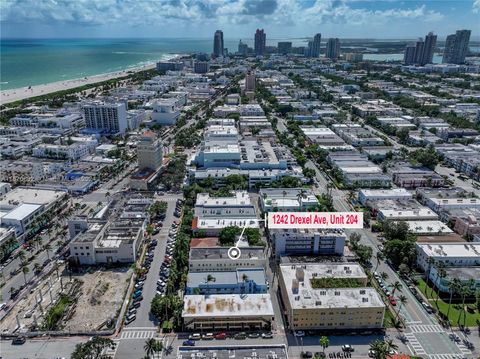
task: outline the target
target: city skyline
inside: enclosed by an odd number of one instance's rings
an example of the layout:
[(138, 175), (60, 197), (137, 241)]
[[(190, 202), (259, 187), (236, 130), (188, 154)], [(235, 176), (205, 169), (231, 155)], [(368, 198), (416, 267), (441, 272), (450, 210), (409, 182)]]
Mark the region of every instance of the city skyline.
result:
[[(235, 38), (248, 39), (252, 37), (252, 29), (263, 27), (271, 39), (306, 37), (314, 29), (325, 37), (356, 38), (409, 39), (417, 38), (419, 33), (435, 32), (441, 41), (461, 27), (476, 29), (480, 12), (480, 1), (413, 1), (403, 2), (381, 1), (354, 1), (312, 0), (299, 2), (291, 0), (267, 0), (259, 1), (241, 0), (228, 2), (216, 1), (184, 0), (154, 3), (147, 1), (100, 2), (90, 1), (85, 3), (17, 1), (11, 1), (1, 3), (1, 38), (28, 38), (131, 37), (174, 38), (183, 37), (208, 38), (218, 28), (223, 29), (226, 38), (233, 38), (228, 34), (235, 34)], [(479, 38), (474, 32), (470, 40)]]

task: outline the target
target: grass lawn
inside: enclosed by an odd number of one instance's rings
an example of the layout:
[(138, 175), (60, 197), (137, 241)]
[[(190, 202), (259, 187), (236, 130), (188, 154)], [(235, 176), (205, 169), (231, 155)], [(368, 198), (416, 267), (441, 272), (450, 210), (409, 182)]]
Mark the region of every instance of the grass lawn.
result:
[[(436, 298), (437, 300), (438, 295), (436, 291), (431, 292), (431, 286), (427, 286), (426, 282), (422, 279), (418, 279), (418, 288), (429, 300), (429, 304), (434, 308), (438, 310), (446, 316), (448, 309), (448, 298), (446, 302), (440, 298), (438, 301), (438, 307), (435, 303)], [(452, 304), (450, 309), (449, 316), (449, 320), (451, 325), (455, 326), (460, 324), (463, 325), (464, 321), (464, 313), (460, 311), (461, 304)], [(465, 325), (468, 327), (472, 327), (477, 326), (476, 320), (480, 320), (480, 313), (477, 311), (471, 313), (467, 310), (466, 315)], [(475, 306), (475, 304), (468, 304), (467, 306), (473, 309)], [(460, 317), (460, 323), (458, 323), (459, 315)]]
[(385, 312), (385, 314), (383, 324), (385, 328), (392, 328), (394, 327), (393, 323), (396, 316), (395, 314), (391, 312), (390, 308), (387, 305)]

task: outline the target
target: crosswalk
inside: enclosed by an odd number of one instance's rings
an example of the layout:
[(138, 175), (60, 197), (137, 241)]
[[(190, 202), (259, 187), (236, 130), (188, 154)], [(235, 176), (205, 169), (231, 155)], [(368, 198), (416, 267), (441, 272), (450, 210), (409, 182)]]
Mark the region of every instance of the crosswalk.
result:
[(431, 359), (463, 359), (464, 357), (464, 355), (460, 354), (433, 354), (429, 355), (429, 357)]
[(444, 332), (444, 329), (439, 325), (412, 325), (408, 327), (413, 333), (439, 333)]
[(471, 350), (469, 350), (466, 346), (461, 343), (456, 343), (457, 346), (464, 355), (470, 355), (472, 354)]
[(420, 343), (416, 337), (413, 333), (406, 333), (405, 336), (408, 340), (409, 345), (411, 346), (412, 350), (415, 355), (422, 355), (426, 354), (426, 352), (423, 347)]
[(155, 328), (126, 328), (121, 332), (120, 339), (124, 340), (129, 339), (148, 339), (153, 338), (156, 336), (156, 332), (157, 332)]

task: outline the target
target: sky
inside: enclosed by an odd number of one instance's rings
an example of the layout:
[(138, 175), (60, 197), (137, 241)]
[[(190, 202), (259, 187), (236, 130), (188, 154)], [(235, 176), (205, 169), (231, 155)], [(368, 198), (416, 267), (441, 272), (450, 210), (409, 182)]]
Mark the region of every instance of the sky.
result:
[(440, 39), (458, 29), (471, 29), (473, 40), (480, 37), (480, 0), (408, 0), (404, 1), (394, 0), (0, 0), (0, 37), (5, 38), (76, 38), (109, 37), (198, 38), (211, 38), (216, 29), (223, 29), (225, 39), (252, 38), (256, 28), (265, 28), (267, 40), (311, 36), (319, 31), (323, 37), (356, 38), (412, 39), (423, 36), (430, 31), (437, 33)]

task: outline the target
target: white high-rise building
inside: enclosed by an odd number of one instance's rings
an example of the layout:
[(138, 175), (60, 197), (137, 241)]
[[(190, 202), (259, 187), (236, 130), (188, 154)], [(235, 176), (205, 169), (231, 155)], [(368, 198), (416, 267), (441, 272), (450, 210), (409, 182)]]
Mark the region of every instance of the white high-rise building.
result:
[(162, 144), (160, 139), (158, 139), (155, 133), (151, 131), (147, 131), (142, 134), (142, 136), (137, 146), (137, 153), (138, 165), (140, 169), (148, 168), (156, 172), (160, 167), (162, 163)]
[(124, 133), (128, 127), (126, 107), (124, 103), (106, 103), (97, 101), (95, 102), (90, 102), (83, 105), (86, 127), (92, 129), (100, 129), (112, 133)]

